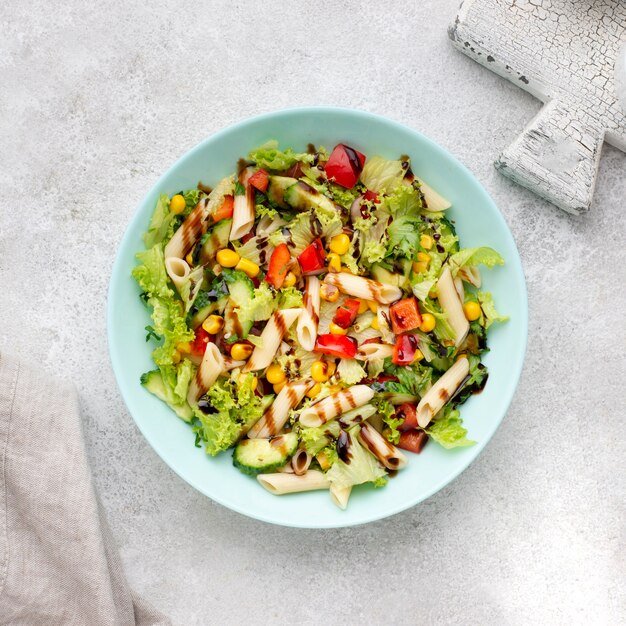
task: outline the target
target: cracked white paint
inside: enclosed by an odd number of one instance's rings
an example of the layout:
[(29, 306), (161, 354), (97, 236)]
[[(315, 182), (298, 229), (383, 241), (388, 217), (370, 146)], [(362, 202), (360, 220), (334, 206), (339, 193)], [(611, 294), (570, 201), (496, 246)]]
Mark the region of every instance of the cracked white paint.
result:
[(454, 23), (449, 30), (450, 38), (460, 50), (498, 74), (514, 82), (546, 104), (521, 135), (497, 159), (495, 165), (504, 174), (570, 213), (579, 214), (586, 212), (591, 205), (601, 146), (604, 140), (626, 152), (626, 112), (620, 105), (616, 91), (620, 88), (618, 56), (622, 42), (626, 39), (626, 4), (620, 0), (465, 0)]

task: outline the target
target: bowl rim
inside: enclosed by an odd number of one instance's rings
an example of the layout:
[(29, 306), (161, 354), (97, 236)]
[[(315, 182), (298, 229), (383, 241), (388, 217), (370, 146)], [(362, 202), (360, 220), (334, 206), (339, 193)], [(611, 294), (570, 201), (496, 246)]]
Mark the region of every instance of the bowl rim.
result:
[[(111, 270), (107, 295), (107, 337), (109, 357), (117, 385), (127, 410), (144, 438), (164, 463), (186, 483), (213, 501), (242, 515), (267, 523), (293, 528), (326, 529), (356, 526), (388, 518), (411, 508), (430, 497), (458, 478), (479, 456), (491, 440), (504, 419), (516, 394), (526, 355), (528, 339), (528, 300), (526, 280), (517, 245), (506, 220), (486, 189), (474, 174), (453, 154), (419, 131), (386, 116), (354, 108), (325, 105), (282, 108), (248, 117), (224, 127), (206, 137), (175, 160), (144, 195), (134, 209), (116, 248), (116, 254)], [(251, 512), (244, 507), (226, 498), (210, 495), (201, 483), (192, 477), (183, 476), (180, 471), (169, 463), (161, 452), (161, 446), (152, 439), (149, 433), (135, 417), (130, 408), (131, 401), (127, 395), (125, 380), (120, 378), (121, 364), (114, 346), (113, 325), (113, 304), (119, 276), (124, 270), (120, 251), (128, 246), (134, 224), (140, 220), (142, 207), (153, 193), (160, 188), (170, 172), (202, 150), (207, 144), (216, 141), (236, 129), (245, 129), (246, 126), (289, 115), (312, 115), (321, 113), (347, 115), (388, 125), (413, 137), (454, 162), (462, 172), (484, 195), (493, 210), (496, 219), (510, 237), (514, 254), (512, 258), (507, 257), (507, 265), (514, 266), (521, 276), (521, 283), (519, 320), (522, 346), (511, 363), (513, 372), (509, 380), (511, 391), (500, 415), (487, 435), (472, 448), (473, 454), (455, 470), (438, 481), (429, 489), (415, 497), (405, 499), (381, 512), (376, 510), (357, 519), (348, 519), (344, 522), (301, 522), (277, 519), (270, 514)]]

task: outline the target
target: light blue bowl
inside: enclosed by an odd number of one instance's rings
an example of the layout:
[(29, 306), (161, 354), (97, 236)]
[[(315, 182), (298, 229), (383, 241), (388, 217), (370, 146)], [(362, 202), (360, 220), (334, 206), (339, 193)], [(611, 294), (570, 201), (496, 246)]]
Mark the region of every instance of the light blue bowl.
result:
[[(479, 455), (504, 417), (512, 398), (522, 369), (527, 336), (527, 296), (521, 263), (512, 235), (496, 206), (472, 174), (451, 155), (421, 134), (397, 123), (366, 112), (334, 108), (303, 108), (270, 113), (238, 123), (211, 136), (181, 158), (161, 178), (139, 206), (123, 238), (113, 269), (108, 302), (108, 337), (113, 368), (124, 400), (142, 433), (160, 457), (183, 479), (210, 498), (240, 513), (268, 522), (289, 526), (319, 528), (348, 526), (369, 522), (403, 511), (437, 492), (455, 478)], [(230, 451), (212, 459), (194, 445), (194, 436), (189, 426), (175, 416), (167, 406), (139, 386), (140, 374), (154, 367), (150, 355), (152, 346), (145, 342), (145, 326), (150, 323), (148, 312), (139, 298), (140, 291), (129, 273), (135, 264), (134, 254), (143, 248), (142, 237), (159, 194), (195, 187), (199, 180), (210, 185), (233, 171), (239, 158), (269, 139), (277, 139), (281, 146), (303, 151), (309, 142), (330, 147), (343, 141), (369, 156), (378, 155), (391, 158), (409, 154), (414, 172), (454, 204), (448, 215), (455, 220), (462, 247), (486, 245), (497, 249), (507, 260), (506, 266), (483, 272), (484, 288), (492, 292), (499, 310), (512, 319), (492, 329), (489, 335), (490, 352), (483, 358), (491, 373), (485, 390), (462, 406), (462, 418), (477, 446), (447, 451), (431, 441), (420, 455), (409, 454), (411, 463), (380, 490), (364, 486), (354, 489), (347, 511), (336, 508), (325, 491), (276, 497), (268, 493), (256, 481), (233, 468)]]

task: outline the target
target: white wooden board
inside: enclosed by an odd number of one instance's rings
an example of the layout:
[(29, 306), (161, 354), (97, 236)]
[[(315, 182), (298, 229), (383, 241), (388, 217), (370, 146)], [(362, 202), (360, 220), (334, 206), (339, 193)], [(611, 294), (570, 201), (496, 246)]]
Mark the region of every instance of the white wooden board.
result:
[(448, 32), (453, 44), (470, 57), (539, 98), (545, 105), (524, 131), (497, 159), (495, 165), (502, 173), (570, 213), (579, 214), (586, 212), (591, 205), (601, 147), (604, 140), (626, 152), (626, 111), (620, 106), (616, 91), (616, 61), (626, 34), (626, 0), (465, 0)]

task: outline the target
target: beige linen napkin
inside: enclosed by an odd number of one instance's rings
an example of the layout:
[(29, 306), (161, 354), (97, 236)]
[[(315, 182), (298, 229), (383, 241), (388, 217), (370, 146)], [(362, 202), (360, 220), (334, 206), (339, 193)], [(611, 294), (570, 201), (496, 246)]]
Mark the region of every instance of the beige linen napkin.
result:
[(34, 625), (78, 624), (87, 625), (168, 624), (169, 620), (151, 607), (129, 588), (109, 530), (95, 493), (86, 456), (76, 394), (72, 389), (1, 354), (0, 359), (0, 623)]

